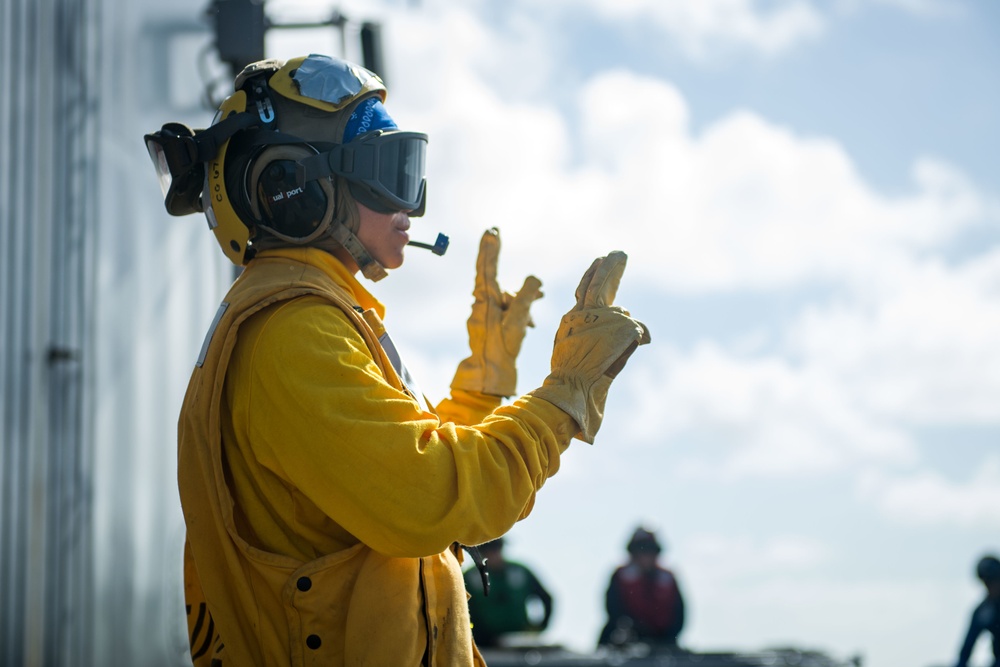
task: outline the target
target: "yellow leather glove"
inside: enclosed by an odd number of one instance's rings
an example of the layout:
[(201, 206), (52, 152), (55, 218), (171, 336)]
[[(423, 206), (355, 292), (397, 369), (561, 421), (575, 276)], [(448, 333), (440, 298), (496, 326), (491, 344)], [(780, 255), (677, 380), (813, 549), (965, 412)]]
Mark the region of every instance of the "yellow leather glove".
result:
[(562, 319), (555, 337), (550, 374), (539, 388), (528, 393), (556, 405), (576, 421), (580, 429), (576, 437), (591, 444), (602, 422), (607, 394), (612, 381), (638, 346), (650, 342), (650, 335), (645, 325), (629, 316), (628, 311), (612, 304), (627, 262), (626, 254), (616, 250), (605, 257), (596, 259), (584, 275), (576, 291), (576, 305)]
[(520, 350), (527, 326), (532, 326), (529, 310), (532, 303), (542, 296), (540, 279), (529, 275), (520, 290), (513, 295), (502, 291), (497, 281), (497, 264), (500, 246), (499, 231), (492, 227), (482, 236), (477, 263), (477, 274), (473, 295), (475, 299), (467, 325), (472, 354), (460, 363), (450, 387), (454, 390), (477, 392), (494, 396), (510, 397), (516, 393), (516, 358)]

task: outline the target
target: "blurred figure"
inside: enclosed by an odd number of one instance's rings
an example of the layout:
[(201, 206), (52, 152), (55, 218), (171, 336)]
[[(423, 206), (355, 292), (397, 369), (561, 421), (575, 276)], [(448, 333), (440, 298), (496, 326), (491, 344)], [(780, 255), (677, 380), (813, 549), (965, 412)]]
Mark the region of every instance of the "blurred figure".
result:
[(476, 568), (468, 569), (464, 575), (467, 589), (471, 596), (469, 603), (474, 639), (479, 646), (487, 647), (496, 646), (504, 635), (523, 632), (539, 632), (547, 628), (553, 610), (553, 599), (531, 570), (521, 563), (505, 559), (503, 553), (504, 541), (502, 537), (480, 546), (489, 572), (489, 594), (485, 594), (483, 582)]
[(658, 561), (662, 548), (654, 533), (641, 527), (636, 529), (628, 544), (629, 562), (613, 573), (606, 595), (608, 619), (599, 639), (599, 645), (620, 645), (637, 642), (666, 646), (675, 646), (685, 620), (684, 601), (677, 580), (671, 571), (659, 565)]
[(986, 555), (978, 562), (976, 572), (977, 576), (983, 583), (987, 592), (986, 597), (974, 610), (966, 637), (962, 647), (956, 667), (966, 667), (975, 645), (979, 637), (984, 631), (989, 631), (992, 635), (993, 651), (994, 656), (993, 667), (1000, 667), (1000, 560), (992, 555)]

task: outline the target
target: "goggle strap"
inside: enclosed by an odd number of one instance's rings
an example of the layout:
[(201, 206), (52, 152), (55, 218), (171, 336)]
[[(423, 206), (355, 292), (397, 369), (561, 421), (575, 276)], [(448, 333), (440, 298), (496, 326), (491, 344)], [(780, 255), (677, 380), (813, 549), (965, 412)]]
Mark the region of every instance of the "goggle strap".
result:
[[(299, 186), (311, 180), (327, 177), (334, 174), (355, 181), (361, 181), (370, 180), (374, 175), (374, 158), (358, 160), (356, 156), (363, 152), (373, 154), (373, 146), (344, 144), (332, 146), (330, 150), (300, 161), (297, 171)], [(366, 167), (363, 171), (359, 167)]]
[(249, 135), (248, 142), (253, 145), (271, 145), (294, 144), (312, 144), (301, 137), (278, 131), (268, 130), (258, 130)]
[(297, 163), (296, 176), (298, 185), (303, 186), (307, 183), (316, 180), (329, 177), (333, 172), (330, 166), (330, 162), (328, 158), (332, 155), (332, 152), (318, 154), (301, 160)]
[(218, 153), (220, 146), (237, 133), (259, 124), (260, 120), (257, 114), (246, 112), (242, 112), (232, 115), (206, 129), (196, 131), (194, 140), (198, 150), (197, 159), (201, 162), (207, 162), (215, 158)]

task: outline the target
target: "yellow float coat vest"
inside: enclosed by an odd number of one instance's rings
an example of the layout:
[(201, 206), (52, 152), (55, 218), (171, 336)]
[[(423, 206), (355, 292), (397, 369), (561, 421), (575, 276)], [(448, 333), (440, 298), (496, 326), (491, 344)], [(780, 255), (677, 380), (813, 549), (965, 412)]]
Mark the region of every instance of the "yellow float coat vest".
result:
[[(179, 488), (189, 537), (185, 550), (185, 586), (194, 661), (199, 667), (220, 659), (222, 665), (471, 665), (483, 663), (471, 640), (466, 594), (454, 541), (473, 544), (498, 536), (531, 510), (534, 493), (555, 470), (575, 427), (571, 419), (543, 400), (527, 398), (498, 409), (473, 427), (442, 423), (435, 414), (424, 411), (408, 392), (378, 339), (383, 332), (376, 308), (361, 312), (355, 295), (323, 265), (337, 261), (317, 249), (273, 252), (252, 262), (227, 294), (192, 375), (179, 420)], [(377, 367), (376, 399), (359, 408), (384, 410), (392, 433), (352, 448), (345, 462), (353, 467), (369, 446), (374, 460), (396, 440), (410, 438), (412, 447), (395, 447), (419, 469), (426, 462), (432, 478), (443, 468), (448, 481), (428, 512), (435, 520), (407, 511), (406, 498), (388, 489), (354, 505), (350, 500), (364, 489), (384, 482), (379, 470), (334, 471), (329, 494), (310, 492), (295, 501), (327, 512), (337, 533), (358, 537), (347, 547), (306, 557), (267, 549), (251, 528), (245, 509), (234, 501), (233, 485), (248, 484), (236, 462), (239, 451), (228, 454), (226, 380), (241, 329), (256, 313), (318, 301), (335, 306), (338, 318), (346, 317), (354, 340), (360, 334), (367, 362)], [(500, 490), (483, 502), (469, 491), (478, 483)], [(367, 475), (371, 484), (354, 484), (354, 478)], [(336, 407), (350, 414), (350, 404)], [(416, 488), (413, 497), (428, 497)], [(409, 460), (397, 464), (406, 471)]]

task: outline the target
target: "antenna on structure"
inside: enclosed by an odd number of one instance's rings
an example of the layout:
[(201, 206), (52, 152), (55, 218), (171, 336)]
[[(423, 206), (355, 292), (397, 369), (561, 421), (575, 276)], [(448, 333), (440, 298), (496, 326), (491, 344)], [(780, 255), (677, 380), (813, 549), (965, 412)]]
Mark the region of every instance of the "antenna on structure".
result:
[[(266, 0), (211, 0), (205, 13), (213, 25), (215, 36), (215, 45), (219, 58), (229, 66), (233, 79), (248, 64), (265, 59), (265, 38), (268, 31), (274, 29), (308, 29), (330, 27), (339, 30), (342, 44), (346, 45), (346, 29), (349, 19), (337, 9), (329, 18), (323, 21), (279, 23), (270, 20), (265, 11)], [(360, 27), (362, 65), (385, 80), (384, 61), (381, 34), (381, 24), (371, 21), (364, 21)]]

